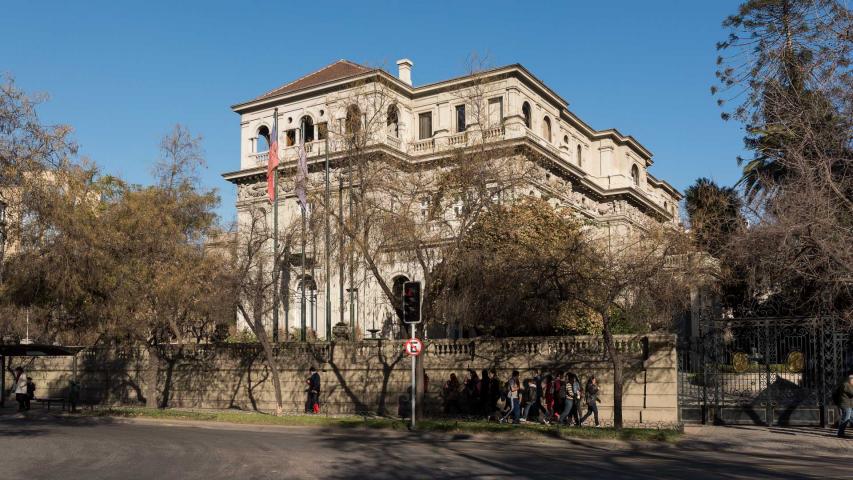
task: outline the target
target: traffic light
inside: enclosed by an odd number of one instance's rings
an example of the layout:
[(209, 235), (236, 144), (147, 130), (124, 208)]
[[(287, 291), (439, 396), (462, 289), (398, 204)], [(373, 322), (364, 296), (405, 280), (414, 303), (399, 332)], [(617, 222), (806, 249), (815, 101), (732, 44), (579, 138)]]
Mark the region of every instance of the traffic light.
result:
[(402, 304), (403, 302), (403, 319), (405, 323), (420, 323), (421, 319), (421, 283), (416, 281), (404, 282)]

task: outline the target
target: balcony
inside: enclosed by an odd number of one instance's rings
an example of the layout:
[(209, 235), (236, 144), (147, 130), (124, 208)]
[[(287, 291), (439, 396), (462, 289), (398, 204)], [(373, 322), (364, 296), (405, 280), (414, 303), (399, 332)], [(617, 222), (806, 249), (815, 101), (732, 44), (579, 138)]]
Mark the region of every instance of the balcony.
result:
[[(491, 127), (478, 132), (469, 131), (457, 133), (448, 136), (436, 137), (405, 143), (403, 139), (390, 135), (378, 135), (374, 143), (386, 145), (397, 151), (405, 152), (411, 155), (429, 155), (443, 150), (471, 146), (480, 136), (484, 142), (492, 142), (506, 139), (506, 131), (503, 125)], [(310, 159), (326, 154), (326, 140), (315, 140), (304, 145), (306, 156)], [(284, 163), (295, 162), (298, 156), (298, 149), (296, 145), (281, 147), (279, 160)], [(268, 164), (269, 152), (249, 153), (250, 165), (256, 167)], [(328, 145), (331, 153), (342, 151), (343, 147), (338, 142), (330, 141)]]
[(256, 153), (250, 154), (250, 159), (257, 164), (265, 164), (268, 162), (269, 154), (268, 152), (259, 152), (261, 153)]

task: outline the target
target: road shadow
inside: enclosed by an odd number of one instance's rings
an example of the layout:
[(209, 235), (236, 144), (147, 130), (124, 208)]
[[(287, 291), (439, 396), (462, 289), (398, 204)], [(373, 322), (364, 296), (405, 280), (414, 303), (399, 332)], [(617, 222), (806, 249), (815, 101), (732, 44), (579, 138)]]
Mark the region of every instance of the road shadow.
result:
[[(365, 430), (342, 432), (338, 430), (317, 431), (316, 439), (328, 448), (338, 452), (339, 460), (328, 466), (323, 478), (334, 479), (390, 478), (516, 478), (523, 479), (572, 477), (605, 479), (652, 478), (689, 478), (693, 480), (715, 478), (796, 479), (812, 476), (837, 479), (840, 472), (846, 472), (847, 464), (838, 459), (837, 464), (829, 465), (811, 455), (794, 452), (780, 452), (769, 458), (733, 451), (730, 445), (693, 442), (687, 450), (678, 445), (649, 442), (598, 442), (568, 439), (542, 441), (504, 437), (429, 435), (401, 432), (392, 434)], [(777, 461), (783, 458), (786, 468), (778, 468)]]

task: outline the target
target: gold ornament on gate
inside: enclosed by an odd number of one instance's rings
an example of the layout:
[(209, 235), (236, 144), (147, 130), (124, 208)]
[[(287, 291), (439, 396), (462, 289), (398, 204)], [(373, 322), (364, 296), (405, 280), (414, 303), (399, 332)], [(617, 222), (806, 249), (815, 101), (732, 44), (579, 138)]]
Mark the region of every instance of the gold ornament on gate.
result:
[(747, 354), (743, 352), (738, 352), (733, 355), (732, 361), (732, 366), (735, 372), (741, 373), (747, 370), (749, 366), (749, 358)]
[(804, 356), (801, 352), (797, 351), (793, 351), (788, 354), (786, 361), (786, 367), (788, 372), (799, 373), (803, 371), (805, 365)]

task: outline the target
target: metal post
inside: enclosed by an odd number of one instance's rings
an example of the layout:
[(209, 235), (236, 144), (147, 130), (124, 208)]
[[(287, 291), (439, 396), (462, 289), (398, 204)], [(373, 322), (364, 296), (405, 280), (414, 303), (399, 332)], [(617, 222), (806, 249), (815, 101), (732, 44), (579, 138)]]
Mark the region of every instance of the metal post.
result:
[(331, 282), (330, 269), (330, 217), (329, 213), (330, 203), (330, 174), (329, 153), (328, 128), (325, 140), (325, 234), (325, 272), (326, 276), (325, 281), (325, 316), (326, 334), (328, 342), (332, 340), (331, 307), (331, 301), (330, 297), (331, 293), (330, 280)]
[[(416, 424), (415, 414), (416, 410), (416, 356), (411, 354), (411, 428), (415, 430)], [(411, 323), (411, 339), (415, 339), (415, 323)]]

